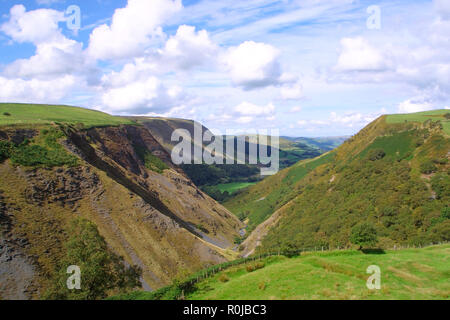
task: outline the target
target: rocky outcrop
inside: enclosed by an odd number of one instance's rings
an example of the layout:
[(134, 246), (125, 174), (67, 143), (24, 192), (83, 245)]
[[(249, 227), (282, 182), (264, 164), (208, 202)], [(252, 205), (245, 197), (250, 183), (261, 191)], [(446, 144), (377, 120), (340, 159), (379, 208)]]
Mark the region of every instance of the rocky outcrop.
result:
[(36, 275), (36, 270), (35, 263), (32, 258), (25, 253), (30, 244), (24, 234), (13, 234), (13, 229), (14, 217), (7, 205), (1, 191), (0, 192), (0, 280), (0, 298), (5, 299), (22, 300), (31, 298), (36, 293), (37, 289), (34, 284), (34, 279)]

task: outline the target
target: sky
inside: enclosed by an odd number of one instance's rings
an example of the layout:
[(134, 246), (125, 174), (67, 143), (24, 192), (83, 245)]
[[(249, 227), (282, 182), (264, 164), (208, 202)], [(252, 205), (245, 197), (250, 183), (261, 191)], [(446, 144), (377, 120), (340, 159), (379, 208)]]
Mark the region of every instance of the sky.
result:
[(423, 1), (419, 0), (376, 1), (354, 0), (250, 0), (243, 1), (215, 0), (40, 0), (18, 1), (0, 0), (0, 102), (15, 102), (75, 105), (103, 111), (116, 115), (146, 115), (194, 119), (214, 130), (240, 129), (245, 130), (278, 129), (283, 136), (333, 136), (354, 134), (378, 116), (388, 113), (405, 113), (450, 107), (450, 0)]

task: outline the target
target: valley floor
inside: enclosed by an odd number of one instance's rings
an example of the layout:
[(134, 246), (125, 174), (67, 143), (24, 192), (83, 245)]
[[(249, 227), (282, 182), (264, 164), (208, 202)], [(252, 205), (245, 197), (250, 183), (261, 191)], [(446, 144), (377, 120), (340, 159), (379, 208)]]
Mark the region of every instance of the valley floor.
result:
[[(185, 298), (193, 300), (228, 300), (241, 299), (245, 300), (294, 299), (423, 299), (450, 299), (450, 244), (417, 249), (408, 249), (367, 254), (357, 251), (341, 251), (313, 253), (305, 253), (299, 257), (289, 258), (278, 256), (265, 259), (263, 268), (252, 272), (248, 272), (245, 265), (234, 267), (220, 273), (197, 284), (197, 290)], [(371, 265), (378, 265), (381, 270), (381, 290), (369, 290), (366, 286), (366, 282), (369, 276), (365, 270)]]

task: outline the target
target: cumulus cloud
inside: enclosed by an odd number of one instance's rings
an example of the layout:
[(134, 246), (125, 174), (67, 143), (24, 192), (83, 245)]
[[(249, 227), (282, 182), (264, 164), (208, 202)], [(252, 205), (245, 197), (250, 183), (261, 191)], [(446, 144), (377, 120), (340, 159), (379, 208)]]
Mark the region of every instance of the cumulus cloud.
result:
[(75, 88), (83, 86), (85, 82), (82, 74), (90, 71), (95, 74), (84, 59), (82, 44), (67, 38), (63, 35), (58, 25), (64, 18), (64, 13), (50, 9), (40, 9), (29, 11), (22, 5), (14, 5), (10, 11), (9, 20), (1, 25), (0, 29), (15, 42), (22, 43), (33, 43), (37, 49), (34, 55), (28, 59), (19, 59), (4, 67), (0, 80), (0, 99), (4, 101), (37, 102), (57, 102), (68, 94)]
[(182, 100), (182, 91), (177, 87), (167, 88), (158, 78), (151, 76), (144, 81), (135, 81), (120, 87), (106, 89), (101, 98), (103, 106), (109, 111), (113, 113), (128, 113), (142, 115), (152, 112), (156, 113), (160, 113), (173, 107)]
[(65, 13), (50, 9), (41, 9), (29, 11), (27, 13), (25, 6), (21, 5), (14, 5), (10, 11), (10, 19), (0, 27), (0, 30), (17, 42), (21, 43), (26, 42), (30, 42), (34, 44), (45, 42), (57, 41), (62, 36), (59, 28), (58, 23), (64, 19), (64, 14)]
[(379, 50), (369, 44), (367, 40), (361, 37), (357, 37), (355, 38), (343, 38), (341, 41), (341, 50), (335, 70), (338, 71), (381, 71), (387, 69), (387, 59)]
[(17, 79), (10, 79), (0, 76), (0, 100), (10, 102), (37, 103), (58, 103), (62, 99), (79, 83), (79, 79), (73, 76), (68, 75), (50, 80), (43, 80), (33, 79), (29, 80)]
[(247, 41), (236, 47), (229, 48), (225, 56), (225, 63), (229, 69), (233, 84), (247, 90), (279, 84), (282, 73), (279, 58), (280, 53), (279, 50), (272, 46), (264, 43), (258, 43), (251, 41)]
[(195, 27), (186, 25), (181, 25), (174, 36), (170, 37), (166, 43), (163, 49), (159, 50), (158, 52), (163, 62), (167, 62), (178, 69), (185, 70), (191, 69), (191, 68), (205, 64), (216, 56), (218, 48), (211, 40), (206, 30), (201, 30), (196, 32)]
[(55, 76), (67, 74), (86, 73), (89, 66), (82, 51), (82, 44), (62, 37), (59, 41), (55, 42), (43, 43), (38, 44), (35, 55), (28, 59), (19, 59), (4, 68), (4, 74), (9, 77), (13, 77), (30, 78), (34, 77), (41, 78), (51, 78)]
[(171, 16), (177, 12), (182, 8), (181, 0), (128, 0), (127, 6), (116, 10), (114, 14), (110, 25), (104, 24), (94, 29), (90, 36), (89, 46), (88, 51), (90, 56), (103, 60), (127, 58), (142, 55), (151, 44), (154, 39), (162, 38), (164, 35), (161, 26)]

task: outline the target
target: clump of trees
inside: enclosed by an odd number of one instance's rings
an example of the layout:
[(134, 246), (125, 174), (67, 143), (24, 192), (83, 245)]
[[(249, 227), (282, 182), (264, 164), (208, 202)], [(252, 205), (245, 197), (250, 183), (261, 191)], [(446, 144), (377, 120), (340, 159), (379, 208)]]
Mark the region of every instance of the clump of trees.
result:
[[(109, 293), (123, 293), (138, 287), (141, 287), (140, 278), (142, 272), (140, 268), (136, 266), (127, 266), (122, 257), (115, 254), (108, 248), (104, 238), (100, 235), (96, 226), (91, 222), (85, 219), (79, 218), (72, 221), (69, 231), (70, 236), (66, 244), (66, 254), (60, 263), (56, 273), (53, 276), (50, 287), (44, 295), (44, 299), (59, 300), (90, 300), (103, 299), (107, 297)], [(67, 286), (67, 280), (70, 275), (67, 272), (67, 268), (73, 265), (79, 266), (81, 273), (81, 284), (80, 289), (75, 289), (69, 290)]]
[(359, 246), (359, 251), (364, 247), (373, 247), (377, 242), (377, 232), (375, 228), (371, 223), (366, 222), (361, 224), (357, 225), (352, 228), (350, 238), (350, 242), (354, 244)]

